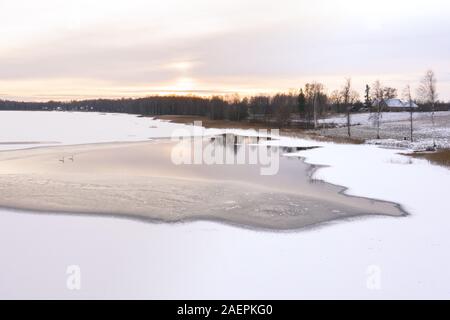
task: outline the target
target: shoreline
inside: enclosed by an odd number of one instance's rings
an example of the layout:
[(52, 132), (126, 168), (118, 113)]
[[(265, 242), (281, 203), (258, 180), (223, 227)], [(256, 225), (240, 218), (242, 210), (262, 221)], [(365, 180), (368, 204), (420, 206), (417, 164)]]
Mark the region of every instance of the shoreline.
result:
[[(27, 209), (16, 207), (0, 206), (0, 214), (10, 212), (15, 214), (56, 216), (57, 217), (65, 216), (72, 217), (82, 217), (105, 218), (133, 221), (146, 224), (163, 225), (182, 225), (200, 222), (209, 222), (245, 230), (260, 232), (279, 234), (286, 234), (299, 233), (309, 231), (319, 230), (335, 224), (365, 220), (371, 218), (381, 218), (386, 219), (391, 218), (395, 219), (404, 218), (410, 216), (406, 211), (404, 215), (397, 216), (378, 214), (373, 214), (359, 215), (343, 217), (339, 217), (321, 222), (314, 223), (297, 227), (285, 228), (278, 228), (256, 223), (250, 224), (219, 217), (206, 216), (190, 217), (172, 221), (161, 218), (156, 218), (139, 215), (135, 215), (116, 213), (83, 212), (75, 211), (53, 211), (47, 210)], [(371, 199), (369, 198), (359, 197), (365, 199)]]
[[(322, 182), (318, 183), (311, 183), (311, 170), (315, 171), (320, 167), (304, 164), (309, 170), (307, 177), (311, 194), (302, 189), (291, 192), (259, 185), (255, 182), (229, 180), (224, 182), (216, 178), (203, 180), (202, 172), (197, 177), (185, 176), (187, 172), (181, 171), (173, 175), (166, 172), (164, 177), (155, 175), (155, 168), (144, 177), (142, 170), (133, 171), (133, 161), (116, 164), (103, 156), (120, 153), (134, 154), (138, 159), (148, 155), (149, 146), (167, 147), (170, 143), (159, 143), (152, 140), (132, 143), (105, 143), (92, 145), (64, 146), (1, 152), (0, 157), (3, 167), (0, 176), (2, 191), (0, 197), (0, 207), (22, 211), (105, 216), (117, 216), (148, 221), (157, 221), (169, 223), (180, 223), (201, 220), (212, 220), (242, 227), (277, 231), (290, 230), (300, 230), (317, 226), (334, 221), (373, 215), (402, 217), (408, 214), (399, 204), (345, 194), (347, 188)], [(76, 164), (84, 162), (81, 167), (71, 172), (60, 171), (64, 166), (54, 167), (58, 157), (65, 153), (76, 153)], [(28, 168), (29, 173), (14, 174), (14, 169), (5, 175), (5, 162), (9, 167)], [(115, 168), (132, 170), (125, 175), (114, 173)], [(218, 194), (224, 195), (237, 203), (226, 203)], [(97, 161), (95, 168), (90, 169), (92, 161)], [(96, 176), (93, 180), (89, 172), (95, 172)], [(103, 167), (113, 165), (109, 171)], [(161, 159), (153, 158), (155, 164)], [(317, 197), (312, 193), (321, 191)], [(304, 163), (303, 158), (297, 161)]]
[[(168, 121), (180, 124), (189, 124), (195, 121), (202, 121), (202, 125), (206, 128), (241, 129), (278, 129), (277, 125), (268, 125), (264, 123), (256, 122), (240, 121), (218, 120), (211, 120), (206, 117), (196, 116), (166, 115), (152, 117), (157, 120)], [(283, 128), (279, 130), (284, 136), (327, 142), (350, 144), (365, 144), (365, 140), (361, 138), (347, 137), (341, 134), (323, 134), (319, 131), (296, 128)], [(434, 152), (426, 152), (422, 151), (401, 153), (404, 155), (413, 158), (420, 158), (425, 159), (431, 163), (449, 168), (450, 168), (450, 149), (446, 148), (439, 149)], [(333, 130), (340, 130), (343, 128), (336, 128)], [(381, 145), (381, 147), (390, 147), (388, 146)]]
[(279, 128), (276, 124), (270, 124), (259, 122), (242, 121), (220, 120), (212, 120), (207, 117), (197, 116), (169, 115), (161, 115), (159, 116), (148, 116), (151, 118), (162, 121), (168, 121), (179, 124), (191, 124), (195, 121), (202, 121), (202, 125), (204, 128), (219, 129), (240, 129), (244, 130), (253, 129), (280, 129), (280, 133), (286, 136), (306, 139), (327, 142), (357, 144), (361, 144), (365, 141), (356, 138), (340, 137), (338, 136), (334, 137), (323, 135), (318, 132), (311, 130), (292, 127)]

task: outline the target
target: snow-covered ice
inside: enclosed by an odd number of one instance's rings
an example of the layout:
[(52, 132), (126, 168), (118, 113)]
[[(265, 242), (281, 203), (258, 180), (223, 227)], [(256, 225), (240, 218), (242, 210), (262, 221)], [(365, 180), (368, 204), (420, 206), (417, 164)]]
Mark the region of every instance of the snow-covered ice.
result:
[[(450, 202), (447, 197), (450, 189), (450, 170), (399, 154), (400, 150), (386, 149), (371, 145), (346, 145), (283, 137), (266, 143), (288, 146), (318, 145), (322, 147), (290, 155), (304, 157), (308, 163), (325, 166), (315, 172), (315, 178), (348, 187), (347, 193), (400, 203), (411, 215), (405, 218), (374, 217), (347, 221), (334, 222), (322, 227), (300, 232), (276, 233), (252, 231), (209, 222), (199, 222), (176, 225), (150, 224), (111, 218), (25, 214), (0, 211), (0, 249), (3, 255), (0, 267), (0, 297), (51, 297), (74, 298), (130, 297), (141, 298), (418, 298), (450, 298), (450, 232)], [(141, 126), (141, 118), (128, 115), (106, 115), (119, 120), (104, 132), (116, 128), (125, 135), (129, 132), (140, 132), (134, 137), (139, 140), (157, 136), (158, 131), (151, 136), (151, 125), (168, 129), (160, 131), (163, 137), (173, 128), (183, 126), (146, 119)], [(82, 272), (82, 291), (70, 291), (66, 289), (66, 267), (73, 264), (80, 265)], [(9, 141), (37, 140), (35, 135), (21, 136), (20, 125), (17, 121), (10, 125)], [(93, 131), (85, 137), (91, 142), (108, 138), (106, 133)], [(85, 114), (94, 125), (107, 119), (103, 115)], [(48, 128), (41, 140), (53, 141), (59, 137), (48, 133), (59, 131)], [(75, 132), (76, 128), (68, 128), (69, 124), (79, 126), (76, 121), (67, 120), (65, 130)], [(68, 113), (56, 113), (54, 121), (58, 121), (57, 117), (79, 117)], [(42, 121), (49, 127), (53, 125), (43, 116)], [(78, 143), (82, 141), (75, 138), (69, 142)]]
[(39, 111), (0, 111), (0, 150), (25, 148), (43, 146), (67, 144), (80, 144), (91, 143), (136, 141), (145, 140), (157, 137), (170, 137), (174, 129), (180, 128), (191, 130), (188, 126), (161, 121), (152, 121), (148, 118), (134, 115), (106, 113)]

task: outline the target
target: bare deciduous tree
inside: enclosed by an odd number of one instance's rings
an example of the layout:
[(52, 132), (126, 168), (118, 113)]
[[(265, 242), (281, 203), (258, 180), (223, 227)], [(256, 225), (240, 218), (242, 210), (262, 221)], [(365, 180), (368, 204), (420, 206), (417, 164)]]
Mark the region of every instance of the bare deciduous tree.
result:
[(275, 114), (275, 118), (280, 127), (288, 125), (290, 121), (292, 112), (296, 106), (296, 96), (292, 94), (277, 94), (271, 99), (271, 103), (274, 109)]
[(376, 108), (375, 113), (372, 113), (370, 117), (374, 125), (377, 129), (377, 139), (380, 139), (380, 127), (382, 115), (382, 110), (384, 102), (384, 91), (380, 81), (378, 80), (373, 84), (372, 89), (372, 96), (375, 98), (374, 103)]
[(324, 93), (324, 85), (320, 83), (315, 82), (311, 83), (307, 83), (304, 90), (309, 111), (307, 112), (308, 122), (312, 115), (314, 128), (318, 128), (318, 119), (321, 113), (321, 106), (327, 101), (323, 101), (326, 97)]
[(434, 117), (435, 109), (435, 105), (437, 101), (438, 96), (436, 88), (436, 83), (437, 81), (434, 73), (432, 70), (428, 70), (425, 75), (422, 79), (420, 85), (418, 89), (418, 95), (422, 103), (430, 105), (431, 109), (431, 117), (433, 133), (433, 147), (436, 147), (435, 136), (434, 138), (435, 121)]
[(408, 103), (410, 115), (410, 141), (413, 142), (413, 114), (414, 110), (413, 106), (413, 102), (410, 85), (408, 84), (405, 88), (403, 94), (403, 95), (405, 99)]
[(383, 87), (382, 92), (383, 90), (383, 99), (384, 101), (398, 97), (397, 96), (397, 89), (390, 87), (385, 86), (387, 87)]
[(351, 111), (354, 103), (358, 98), (358, 94), (356, 91), (352, 90), (351, 83), (351, 78), (347, 78), (343, 87), (340, 93), (341, 97), (341, 100), (345, 108), (346, 112), (347, 120), (348, 135), (350, 138), (351, 134)]

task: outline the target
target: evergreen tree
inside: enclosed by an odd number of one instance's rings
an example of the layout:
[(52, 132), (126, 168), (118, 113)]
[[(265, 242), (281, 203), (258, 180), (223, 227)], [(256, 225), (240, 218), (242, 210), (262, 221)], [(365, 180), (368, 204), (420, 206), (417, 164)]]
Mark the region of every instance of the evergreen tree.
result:
[(306, 98), (305, 94), (304, 94), (302, 89), (300, 89), (300, 92), (298, 98), (298, 110), (299, 114), (303, 117), (305, 115), (306, 109)]
[(372, 104), (371, 98), (370, 96), (370, 92), (371, 88), (366, 83), (365, 96), (365, 101), (364, 103), (365, 107), (369, 110), (371, 110)]

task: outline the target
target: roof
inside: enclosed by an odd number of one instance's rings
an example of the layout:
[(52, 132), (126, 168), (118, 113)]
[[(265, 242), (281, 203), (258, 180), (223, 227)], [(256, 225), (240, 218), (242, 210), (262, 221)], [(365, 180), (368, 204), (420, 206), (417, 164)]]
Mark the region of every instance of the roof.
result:
[[(400, 99), (394, 98), (395, 99), (390, 99), (384, 100), (384, 103), (387, 107), (392, 108), (410, 108), (409, 102), (408, 101), (404, 101)], [(414, 108), (418, 108), (418, 105), (415, 103), (413, 101), (411, 107)], [(375, 107), (378, 103), (378, 100), (374, 100), (373, 104)]]

